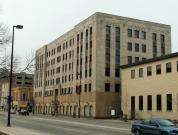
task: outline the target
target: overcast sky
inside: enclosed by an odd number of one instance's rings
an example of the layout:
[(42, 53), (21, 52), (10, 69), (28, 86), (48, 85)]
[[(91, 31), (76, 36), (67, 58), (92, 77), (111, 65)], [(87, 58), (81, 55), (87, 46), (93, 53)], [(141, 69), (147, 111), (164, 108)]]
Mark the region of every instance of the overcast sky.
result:
[(123, 16), (162, 23), (172, 25), (172, 52), (178, 52), (178, 0), (0, 0), (0, 21), (6, 24), (10, 27), (14, 25), (20, 24), (24, 26), (24, 29), (15, 31), (15, 49), (16, 53), (23, 57), (31, 51), (34, 51), (39, 48), (55, 39), (67, 31), (74, 27), (75, 25), (94, 13), (98, 11), (99, 12), (103, 12)]

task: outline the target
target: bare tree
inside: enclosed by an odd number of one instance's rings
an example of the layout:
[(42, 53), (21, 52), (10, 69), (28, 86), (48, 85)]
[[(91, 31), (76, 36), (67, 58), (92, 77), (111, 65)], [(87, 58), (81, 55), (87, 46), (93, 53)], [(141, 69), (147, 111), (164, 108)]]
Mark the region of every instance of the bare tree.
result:
[(0, 47), (1, 50), (4, 49), (5, 45), (6, 45), (11, 41), (11, 37), (9, 33), (9, 30), (7, 26), (1, 23), (0, 24), (0, 45), (1, 49)]
[(33, 74), (35, 69), (35, 55), (33, 51), (30, 52), (32, 53), (27, 54), (25, 60), (26, 58), (25, 63), (25, 65), (21, 72), (28, 72)]
[[(6, 51), (6, 47), (7, 48), (9, 43), (11, 43), (11, 36), (10, 36), (8, 27), (2, 23), (0, 23), (0, 74), (8, 74), (7, 70), (8, 71), (10, 71), (10, 65), (11, 59), (11, 55), (6, 55), (8, 54), (4, 53)], [(34, 72), (35, 62), (35, 56), (33, 52), (31, 50), (31, 53), (26, 56), (25, 64), (22, 65), (24, 65), (23, 68), (21, 67), (20, 66), (22, 62), (20, 58), (21, 57), (14, 56), (13, 63), (13, 72), (27, 72), (32, 73)]]
[[(0, 74), (3, 75), (7, 75), (8, 77), (10, 69), (11, 59), (10, 55), (5, 55), (1, 57), (0, 58)], [(16, 56), (14, 56), (13, 63), (13, 72), (18, 72), (20, 69), (20, 65), (19, 67), (20, 63), (20, 57)]]

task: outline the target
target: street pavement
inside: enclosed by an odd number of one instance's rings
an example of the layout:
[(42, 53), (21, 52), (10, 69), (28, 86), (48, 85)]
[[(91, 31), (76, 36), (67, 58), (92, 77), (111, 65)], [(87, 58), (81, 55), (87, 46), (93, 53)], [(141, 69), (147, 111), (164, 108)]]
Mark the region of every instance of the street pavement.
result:
[(38, 115), (24, 116), (20, 116), (16, 114), (11, 115), (11, 127), (6, 127), (7, 119), (7, 115), (1, 112), (0, 113), (0, 131), (3, 132), (7, 133), (9, 135), (131, 135), (130, 129), (131, 125), (131, 122), (126, 122), (128, 123), (118, 120), (113, 120), (97, 119), (77, 118), (67, 117), (61, 116), (57, 117)]

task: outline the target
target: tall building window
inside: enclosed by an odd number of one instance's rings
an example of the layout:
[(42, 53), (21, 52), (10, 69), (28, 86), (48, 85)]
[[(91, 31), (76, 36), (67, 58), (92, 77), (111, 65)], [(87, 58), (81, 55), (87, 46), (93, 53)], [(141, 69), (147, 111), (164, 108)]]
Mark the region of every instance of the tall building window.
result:
[(135, 63), (138, 62), (139, 62), (139, 57), (135, 57)]
[(105, 54), (105, 74), (106, 76), (110, 76), (110, 45), (111, 31), (111, 27), (107, 25), (106, 28), (106, 39)]
[(147, 97), (147, 110), (151, 111), (152, 109), (152, 97), (153, 96), (149, 95)]
[(139, 77), (143, 77), (143, 68), (139, 68)]
[(132, 56), (128, 56), (128, 64), (132, 64)]
[(134, 36), (135, 38), (139, 38), (139, 31), (138, 30), (134, 30)]
[(163, 35), (161, 35), (161, 55), (165, 55), (165, 36)]
[(139, 52), (139, 44), (137, 43), (135, 43), (135, 52)]
[(56, 69), (56, 73), (60, 73), (60, 67), (57, 67)]
[(142, 44), (142, 52), (145, 53), (146, 53), (146, 44)]
[(172, 94), (167, 94), (167, 111), (172, 111)]
[(90, 27), (90, 35), (92, 35), (92, 27)]
[(142, 58), (142, 61), (145, 61), (146, 59), (147, 58)]
[(135, 78), (135, 70), (131, 70), (131, 77), (132, 79)]
[(115, 84), (115, 92), (120, 92), (120, 84)]
[(145, 31), (141, 31), (141, 39), (145, 40), (146, 38), (146, 32)]
[(110, 76), (110, 68), (105, 68), (105, 76)]
[(166, 64), (166, 72), (168, 73), (172, 72), (171, 62), (167, 63)]
[(150, 66), (148, 67), (147, 68), (147, 76), (152, 76), (152, 67)]
[(161, 64), (157, 65), (156, 66), (156, 74), (161, 74)]
[(85, 78), (87, 78), (87, 68), (84, 69), (86, 69), (85, 72)]
[(143, 109), (143, 96), (139, 96), (139, 110), (142, 111)]
[(61, 51), (61, 45), (57, 47), (57, 53)]
[(161, 111), (162, 109), (162, 100), (161, 95), (157, 95), (157, 111)]
[(128, 37), (132, 37), (132, 29), (128, 29), (127, 33), (128, 31)]
[(153, 48), (153, 57), (157, 57), (157, 34), (155, 33), (152, 34)]
[(89, 87), (89, 92), (91, 92), (92, 86), (90, 82)]
[(128, 42), (128, 51), (132, 51), (132, 43), (130, 42)]
[(85, 84), (84, 89), (85, 92), (87, 92), (87, 84)]
[(119, 27), (115, 27), (115, 76), (118, 77), (120, 76), (120, 28)]
[(105, 92), (109, 92), (110, 90), (110, 83), (105, 83)]

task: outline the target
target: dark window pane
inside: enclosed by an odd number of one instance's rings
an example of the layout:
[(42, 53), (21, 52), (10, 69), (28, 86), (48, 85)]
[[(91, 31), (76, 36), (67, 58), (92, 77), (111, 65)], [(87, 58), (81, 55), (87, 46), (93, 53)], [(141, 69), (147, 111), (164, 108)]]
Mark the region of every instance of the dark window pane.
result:
[(115, 92), (120, 92), (120, 84), (115, 84)]
[(132, 79), (135, 78), (135, 70), (131, 70), (131, 77)]
[(161, 74), (161, 65), (159, 64), (160, 65), (156, 65), (156, 74)]
[(144, 44), (142, 44), (142, 52), (145, 53), (146, 51), (146, 45)]
[(139, 68), (139, 77), (143, 77), (143, 68)]
[(153, 96), (149, 95), (147, 97), (147, 110), (152, 110), (152, 97)]
[(128, 29), (128, 37), (132, 37), (132, 29)]
[(139, 96), (139, 110), (143, 110), (143, 96)]
[(147, 32), (143, 31), (141, 33), (141, 39), (144, 39), (145, 41), (146, 37), (146, 33)]
[(139, 62), (139, 57), (135, 57), (135, 62)]
[(105, 83), (105, 92), (109, 92), (110, 90), (110, 83)]
[(150, 66), (148, 67), (147, 68), (147, 76), (152, 76), (152, 67)]
[(110, 68), (105, 68), (105, 76), (110, 76)]
[(131, 51), (132, 51), (132, 43), (130, 42), (128, 42), (128, 50)]
[(139, 38), (139, 31), (137, 30), (134, 31), (134, 36), (135, 38)]
[(139, 52), (139, 44), (137, 43), (135, 43), (135, 51), (138, 52)]
[(132, 64), (132, 56), (128, 56), (128, 64)]
[(172, 94), (167, 94), (167, 111), (172, 111)]
[(172, 72), (171, 63), (171, 62), (167, 63), (166, 64), (166, 72), (168, 73)]
[(162, 109), (162, 100), (161, 95), (157, 95), (157, 111), (161, 111)]

